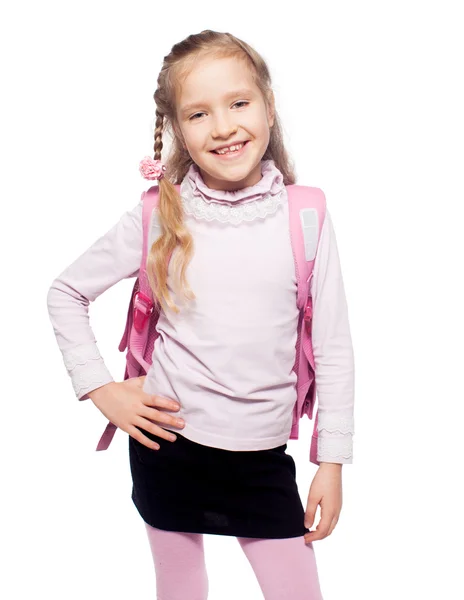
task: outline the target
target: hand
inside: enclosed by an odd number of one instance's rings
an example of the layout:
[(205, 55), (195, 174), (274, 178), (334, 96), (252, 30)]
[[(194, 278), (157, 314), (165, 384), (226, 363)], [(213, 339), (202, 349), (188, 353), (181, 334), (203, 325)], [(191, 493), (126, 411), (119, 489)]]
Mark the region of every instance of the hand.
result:
[(342, 479), (341, 474), (342, 468), (342, 464), (330, 463), (321, 463), (310, 487), (305, 515), (305, 527), (310, 528), (313, 524), (317, 507), (320, 503), (321, 509), (321, 518), (315, 530), (305, 534), (305, 543), (310, 543), (324, 538), (331, 534), (338, 521), (342, 506)]
[(127, 379), (122, 382), (111, 382), (91, 391), (88, 395), (105, 417), (118, 427), (149, 448), (158, 450), (160, 446), (142, 433), (137, 426), (155, 435), (170, 441), (174, 441), (178, 438), (172, 433), (155, 424), (154, 421), (165, 423), (181, 428), (185, 426), (184, 422), (179, 422), (176, 416), (169, 415), (163, 410), (157, 410), (154, 406), (171, 411), (177, 411), (181, 408), (179, 402), (156, 395), (147, 394), (143, 390), (144, 376)]

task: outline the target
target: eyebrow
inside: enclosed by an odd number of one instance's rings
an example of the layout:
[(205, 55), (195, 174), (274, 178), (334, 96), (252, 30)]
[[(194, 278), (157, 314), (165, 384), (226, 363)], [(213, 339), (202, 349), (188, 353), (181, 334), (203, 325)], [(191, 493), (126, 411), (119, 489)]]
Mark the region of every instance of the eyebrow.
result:
[[(234, 91), (230, 92), (224, 95), (224, 98), (227, 99), (238, 96), (250, 96), (254, 93), (251, 90), (244, 88)], [(181, 110), (181, 114), (183, 115), (192, 110), (196, 108), (207, 104), (207, 101), (200, 101), (185, 105)]]

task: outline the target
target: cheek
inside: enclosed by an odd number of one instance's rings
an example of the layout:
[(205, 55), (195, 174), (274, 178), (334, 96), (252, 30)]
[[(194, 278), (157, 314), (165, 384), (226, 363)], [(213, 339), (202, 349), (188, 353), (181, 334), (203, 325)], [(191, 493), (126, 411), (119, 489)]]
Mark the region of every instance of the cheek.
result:
[(255, 135), (264, 138), (269, 137), (270, 133), (269, 126), (267, 121), (266, 114), (261, 111), (256, 111), (247, 115), (246, 120), (243, 124)]
[(267, 146), (270, 139), (270, 130), (267, 121), (260, 121), (258, 126), (257, 124), (254, 133), (262, 146)]
[(199, 148), (203, 148), (205, 145), (205, 141), (206, 137), (204, 132), (200, 131), (200, 128), (196, 128), (195, 131), (190, 131), (186, 134), (184, 138), (187, 145), (193, 149)]

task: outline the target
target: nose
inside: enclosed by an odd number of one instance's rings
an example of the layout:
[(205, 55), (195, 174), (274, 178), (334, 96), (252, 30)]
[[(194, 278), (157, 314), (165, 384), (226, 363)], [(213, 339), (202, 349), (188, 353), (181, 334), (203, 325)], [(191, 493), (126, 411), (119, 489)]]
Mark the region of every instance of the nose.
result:
[(215, 119), (213, 124), (213, 128), (211, 134), (214, 139), (219, 138), (227, 139), (236, 132), (238, 127), (229, 117), (222, 114), (219, 114)]

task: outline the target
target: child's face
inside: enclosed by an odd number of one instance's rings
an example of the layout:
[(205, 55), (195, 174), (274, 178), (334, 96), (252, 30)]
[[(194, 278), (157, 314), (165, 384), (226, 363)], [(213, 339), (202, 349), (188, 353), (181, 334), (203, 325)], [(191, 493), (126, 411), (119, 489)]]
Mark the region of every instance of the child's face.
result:
[[(212, 189), (235, 190), (258, 183), (262, 177), (260, 162), (267, 148), (270, 137), (270, 127), (274, 124), (273, 105), (267, 110), (259, 88), (254, 83), (250, 72), (245, 63), (235, 58), (224, 58), (218, 59), (204, 58), (196, 63), (193, 69), (182, 83), (181, 93), (177, 100), (177, 113), (178, 125), (186, 147), (193, 161), (197, 164), (206, 185)], [(249, 140), (242, 150), (235, 155), (221, 157), (210, 151), (217, 147)], [(228, 96), (232, 92), (245, 89), (250, 91)], [(195, 107), (186, 110), (187, 105), (195, 102)]]

